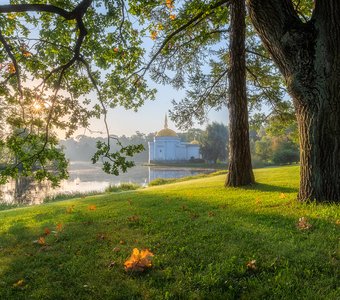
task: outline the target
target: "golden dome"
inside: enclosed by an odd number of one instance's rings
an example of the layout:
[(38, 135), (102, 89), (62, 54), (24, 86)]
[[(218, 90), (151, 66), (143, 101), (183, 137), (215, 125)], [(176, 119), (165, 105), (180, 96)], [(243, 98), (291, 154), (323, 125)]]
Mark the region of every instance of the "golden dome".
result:
[(190, 142), (190, 144), (197, 145), (199, 145), (199, 142), (196, 140), (194, 140)]
[(176, 132), (168, 128), (165, 128), (161, 130), (155, 135), (158, 137), (166, 137), (170, 136), (173, 137), (177, 137), (177, 136)]
[(165, 115), (165, 117), (164, 128), (157, 133), (156, 136), (157, 137), (177, 137), (177, 136), (176, 132), (168, 128), (167, 115)]

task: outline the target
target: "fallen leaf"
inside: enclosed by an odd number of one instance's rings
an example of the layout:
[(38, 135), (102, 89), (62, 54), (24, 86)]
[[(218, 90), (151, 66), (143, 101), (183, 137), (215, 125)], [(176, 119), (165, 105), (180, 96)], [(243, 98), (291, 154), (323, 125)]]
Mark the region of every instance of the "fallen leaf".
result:
[(336, 225), (340, 225), (340, 219), (337, 219), (335, 223)]
[(152, 261), (151, 261), (154, 254), (147, 249), (146, 249), (139, 251), (139, 249), (135, 248), (134, 248), (130, 257), (124, 264), (125, 270), (126, 271), (142, 272), (148, 268), (152, 267)]
[(46, 228), (44, 229), (44, 233), (47, 237), (47, 235), (51, 234), (51, 232), (49, 228)]
[(88, 210), (93, 211), (97, 210), (96, 209), (96, 205), (89, 205), (88, 208)]
[(282, 199), (286, 198), (286, 195), (283, 193), (282, 192), (279, 196), (280, 199)]
[(256, 260), (252, 260), (248, 262), (247, 262), (246, 266), (248, 270), (252, 270), (253, 271), (257, 269), (256, 262)]
[(312, 226), (309, 222), (308, 224), (308, 219), (305, 217), (300, 217), (298, 222), (297, 225), (298, 229), (303, 230), (307, 230), (311, 228)]
[(45, 238), (44, 237), (40, 237), (37, 242), (39, 245), (45, 245), (46, 243)]
[(113, 261), (109, 263), (108, 266), (109, 269), (113, 268), (116, 264), (116, 263), (117, 262)]
[(59, 222), (56, 226), (56, 228), (57, 232), (58, 232), (62, 231), (63, 227), (64, 226), (60, 223)]
[(13, 287), (20, 287), (24, 286), (25, 282), (25, 280), (23, 279), (18, 280), (15, 284), (14, 282)]
[(114, 247), (112, 251), (117, 253), (118, 252), (122, 251), (121, 250), (121, 248), (119, 247), (115, 247), (115, 249)]
[(129, 222), (130, 222), (134, 223), (139, 222), (140, 218), (138, 217), (140, 216), (135, 215), (131, 216), (127, 218)]
[(119, 244), (123, 245), (127, 243), (123, 240), (120, 240)]

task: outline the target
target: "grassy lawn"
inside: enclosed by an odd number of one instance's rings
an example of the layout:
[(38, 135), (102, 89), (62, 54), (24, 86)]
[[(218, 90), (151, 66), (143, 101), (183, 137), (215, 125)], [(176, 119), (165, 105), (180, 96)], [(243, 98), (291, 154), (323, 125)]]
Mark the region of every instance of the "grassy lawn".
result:
[[(257, 185), (246, 188), (223, 188), (225, 175), (197, 179), (128, 192), (95, 196), (46, 204), (40, 206), (0, 211), (0, 299), (319, 299), (340, 299), (339, 279), (339, 228), (340, 210), (338, 205), (299, 204), (295, 201), (298, 185), (298, 166), (256, 170)], [(154, 254), (153, 267), (142, 274), (125, 273), (123, 265), (135, 247), (140, 249), (149, 248)], [(305, 217), (312, 226), (305, 230), (297, 228), (299, 217)], [(52, 233), (47, 235), (43, 233), (47, 227)], [(44, 236), (45, 243), (35, 241)], [(247, 263), (253, 260), (257, 261), (247, 267)]]

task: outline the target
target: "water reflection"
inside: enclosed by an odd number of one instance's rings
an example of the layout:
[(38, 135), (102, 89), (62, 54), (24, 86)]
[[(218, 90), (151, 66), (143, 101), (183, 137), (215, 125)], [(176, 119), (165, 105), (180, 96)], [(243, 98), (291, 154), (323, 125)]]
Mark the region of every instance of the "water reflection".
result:
[(157, 178), (177, 178), (194, 175), (202, 173), (208, 173), (214, 171), (210, 169), (173, 168), (137, 166), (131, 169), (127, 172), (117, 177), (103, 173), (99, 166), (94, 166), (84, 162), (74, 162), (70, 164), (69, 172), (70, 176), (69, 180), (61, 182), (60, 187), (53, 189), (49, 182), (37, 183), (30, 178), (24, 177), (11, 181), (5, 185), (0, 186), (0, 202), (11, 204), (37, 204), (42, 203), (44, 199), (48, 197), (52, 198), (59, 194), (68, 194), (87, 193), (97, 191), (101, 192), (110, 185), (116, 185), (122, 182), (130, 182), (137, 183), (141, 185), (146, 185), (151, 181)]

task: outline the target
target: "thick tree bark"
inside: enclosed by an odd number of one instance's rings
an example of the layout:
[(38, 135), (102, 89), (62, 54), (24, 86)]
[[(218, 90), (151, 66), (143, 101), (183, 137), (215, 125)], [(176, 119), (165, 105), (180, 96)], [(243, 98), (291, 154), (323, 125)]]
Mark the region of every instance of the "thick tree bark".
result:
[(231, 20), (230, 25), (231, 29), (230, 40), (230, 59), (229, 82), (229, 101), (228, 105), (230, 122), (229, 125), (229, 170), (225, 185), (228, 186), (239, 186), (248, 185), (254, 183), (254, 177), (252, 169), (251, 160), (249, 138), (248, 109), (247, 104), (245, 54), (245, 0), (232, 1), (231, 8)]
[(315, 1), (315, 9), (309, 22), (303, 23), (298, 17), (290, 0), (247, 0), (251, 18), (253, 23), (266, 47), (279, 67), (285, 78), (289, 92), (293, 99), (299, 127), (301, 164), (300, 175), (300, 187), (298, 197), (301, 201), (311, 200), (340, 202), (340, 23), (338, 19), (340, 12), (340, 1), (336, 0), (320, 1)]

